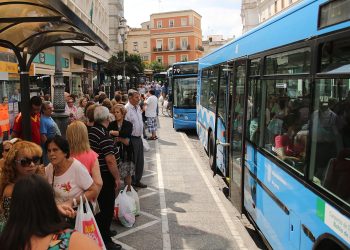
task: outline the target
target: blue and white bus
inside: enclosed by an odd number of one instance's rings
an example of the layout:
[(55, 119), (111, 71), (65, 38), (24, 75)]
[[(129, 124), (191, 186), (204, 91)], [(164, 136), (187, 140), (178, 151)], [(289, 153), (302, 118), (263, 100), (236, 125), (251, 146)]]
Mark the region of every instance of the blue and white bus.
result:
[(199, 77), (197, 107), (197, 131), (201, 141), (208, 152), (210, 165), (229, 179), (230, 198), (233, 204), (252, 221), (269, 246), (275, 249), (350, 249), (350, 243), (350, 15), (350, 0), (304, 0), (238, 38), (199, 60)]
[(182, 62), (174, 63), (172, 67), (172, 78), (171, 78), (173, 106), (173, 125), (175, 130), (196, 129), (196, 95), (197, 91), (198, 71), (198, 61), (192, 61), (188, 62)]

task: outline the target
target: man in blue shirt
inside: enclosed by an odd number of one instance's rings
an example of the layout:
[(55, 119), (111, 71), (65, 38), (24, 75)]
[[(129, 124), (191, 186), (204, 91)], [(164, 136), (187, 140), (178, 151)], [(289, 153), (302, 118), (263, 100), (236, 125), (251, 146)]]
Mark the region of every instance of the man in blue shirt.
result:
[[(41, 111), (40, 124), (40, 134), (41, 142), (43, 149), (45, 148), (44, 146), (47, 140), (54, 137), (56, 135), (61, 135), (61, 133), (57, 125), (53, 119), (52, 120), (53, 107), (52, 103), (48, 101), (44, 101), (42, 105)], [(46, 152), (44, 150), (43, 154), (43, 160), (45, 165), (49, 163)]]

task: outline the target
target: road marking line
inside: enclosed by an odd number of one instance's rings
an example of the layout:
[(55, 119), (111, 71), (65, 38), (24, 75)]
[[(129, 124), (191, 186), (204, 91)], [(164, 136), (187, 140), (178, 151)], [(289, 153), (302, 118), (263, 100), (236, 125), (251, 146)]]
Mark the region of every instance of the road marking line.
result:
[(149, 222), (137, 227), (133, 228), (122, 233), (116, 235), (116, 236), (110, 238), (117, 240), (115, 239), (119, 239), (128, 235), (135, 232), (139, 231), (143, 229), (151, 226), (157, 223), (159, 223), (159, 220), (156, 220)]
[(150, 218), (160, 221), (162, 219), (156, 216), (151, 214), (144, 211), (140, 211), (140, 215), (141, 214)]
[(157, 192), (152, 192), (141, 196), (139, 196), (139, 199), (145, 198), (151, 196), (155, 194), (157, 194)]
[(147, 187), (146, 189), (154, 192), (158, 192), (159, 191), (150, 187)]
[(165, 250), (169, 250), (171, 249), (171, 245), (169, 232), (169, 228), (168, 221), (166, 204), (164, 188), (163, 175), (162, 171), (161, 160), (158, 146), (158, 142), (155, 142), (156, 156), (156, 161), (158, 177), (159, 193), (160, 202), (161, 214), (162, 228), (163, 248)]
[(144, 178), (156, 175), (156, 173), (150, 173), (152, 174), (147, 174), (142, 176), (142, 178)]
[(215, 190), (211, 184), (207, 176), (203, 170), (194, 153), (187, 141), (184, 135), (184, 133), (180, 133), (181, 136), (190, 154), (194, 160), (196, 166), (198, 170), (206, 184), (209, 190), (219, 209), (227, 225), (230, 230), (230, 232), (240, 249), (248, 249), (245, 245), (243, 239), (240, 235), (239, 232), (234, 224), (227, 211), (224, 205), (217, 194)]

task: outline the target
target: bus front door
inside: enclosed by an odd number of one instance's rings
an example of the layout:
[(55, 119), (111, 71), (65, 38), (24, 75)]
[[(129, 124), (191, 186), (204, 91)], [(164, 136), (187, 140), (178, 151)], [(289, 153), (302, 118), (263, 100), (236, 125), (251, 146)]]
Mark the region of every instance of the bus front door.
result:
[(243, 138), (244, 130), (243, 126), (244, 122), (244, 105), (245, 95), (244, 88), (245, 90), (246, 59), (241, 61), (235, 62), (234, 69), (233, 88), (233, 92), (231, 101), (231, 105), (229, 109), (231, 111), (230, 120), (230, 151), (229, 155), (230, 189), (230, 197), (231, 201), (236, 208), (242, 213), (243, 209), (242, 193), (243, 193), (243, 151)]

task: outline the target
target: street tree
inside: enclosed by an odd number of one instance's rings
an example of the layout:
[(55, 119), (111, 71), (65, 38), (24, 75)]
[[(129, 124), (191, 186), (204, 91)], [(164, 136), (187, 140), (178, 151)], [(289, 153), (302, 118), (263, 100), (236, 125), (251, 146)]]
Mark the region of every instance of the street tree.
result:
[(113, 87), (117, 85), (117, 76), (122, 74), (123, 70), (123, 67), (122, 62), (119, 61), (117, 57), (113, 55), (104, 66), (104, 71), (106, 74), (106, 75), (111, 77), (111, 83), (113, 86)]
[(149, 65), (150, 69), (153, 70), (154, 74), (155, 73), (161, 72), (166, 70), (165, 69), (163, 65), (157, 61), (152, 61)]

